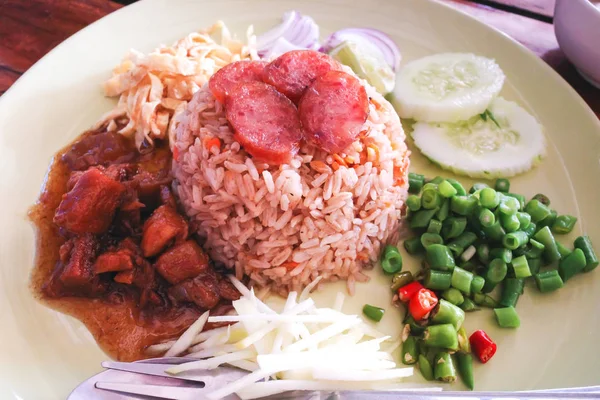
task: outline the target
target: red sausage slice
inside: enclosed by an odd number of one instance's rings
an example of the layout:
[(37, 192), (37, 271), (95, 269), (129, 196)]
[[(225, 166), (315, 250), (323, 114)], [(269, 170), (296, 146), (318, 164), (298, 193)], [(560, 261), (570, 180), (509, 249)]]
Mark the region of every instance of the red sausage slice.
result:
[(262, 61), (239, 61), (226, 65), (214, 74), (209, 81), (209, 88), (216, 99), (222, 103), (225, 103), (225, 98), (234, 87), (241, 83), (257, 81), (262, 81), (262, 73), (268, 62)]
[(357, 78), (342, 71), (331, 71), (316, 79), (312, 85), (308, 88), (299, 103), (299, 112), (306, 139), (319, 148), (335, 154), (343, 150), (356, 140), (368, 116), (369, 108), (369, 100), (365, 89)]
[(250, 82), (237, 85), (226, 98), (226, 116), (235, 132), (234, 138), (239, 142), (250, 155), (270, 164), (281, 164), (289, 161), (291, 157), (297, 153), (302, 136), (302, 130), (297, 110), (290, 100), (273, 87), (262, 82)]
[(336, 70), (340, 69), (340, 64), (328, 55), (312, 50), (296, 50), (285, 53), (268, 64), (263, 72), (263, 81), (273, 86), (280, 92), (284, 94), (296, 104), (306, 89), (315, 79), (331, 70)]

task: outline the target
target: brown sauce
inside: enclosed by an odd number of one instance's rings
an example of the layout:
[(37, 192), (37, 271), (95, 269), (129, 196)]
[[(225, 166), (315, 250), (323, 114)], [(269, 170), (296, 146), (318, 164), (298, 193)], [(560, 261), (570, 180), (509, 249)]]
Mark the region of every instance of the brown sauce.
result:
[[(51, 164), (38, 201), (30, 210), (29, 216), (36, 229), (36, 246), (35, 265), (31, 275), (30, 286), (35, 297), (48, 307), (78, 319), (88, 328), (103, 351), (116, 360), (131, 361), (150, 357), (143, 351), (150, 345), (179, 336), (204, 311), (192, 304), (179, 304), (156, 308), (148, 307), (141, 309), (135, 296), (122, 287), (117, 290), (108, 290), (105, 294), (93, 298), (68, 296), (64, 297), (49, 296), (43, 287), (50, 280), (59, 260), (59, 250), (66, 240), (53, 220), (55, 212), (67, 190), (67, 182), (72, 171), (62, 157), (73, 145), (71, 144), (57, 153)], [(136, 161), (148, 163), (150, 170), (153, 163), (159, 168), (170, 168), (170, 154), (167, 147), (159, 148), (149, 155), (139, 156), (131, 142), (130, 150), (135, 153)], [(95, 133), (86, 132), (78, 140)], [(226, 302), (221, 302), (217, 307), (226, 308)]]

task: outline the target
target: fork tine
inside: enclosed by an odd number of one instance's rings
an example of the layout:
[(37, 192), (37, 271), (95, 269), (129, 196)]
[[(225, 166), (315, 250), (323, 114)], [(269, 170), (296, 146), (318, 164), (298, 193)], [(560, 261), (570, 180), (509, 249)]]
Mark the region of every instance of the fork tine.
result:
[(167, 386), (136, 384), (113, 382), (96, 382), (95, 387), (99, 389), (106, 390), (115, 391), (123, 393), (141, 395), (157, 398), (177, 400), (185, 400), (198, 399), (202, 393), (203, 389), (198, 388)]
[(179, 375), (171, 375), (166, 373), (165, 371), (171, 364), (145, 363), (130, 363), (124, 362), (104, 361), (101, 365), (105, 368), (115, 370), (137, 373), (148, 375), (165, 377), (168, 378), (180, 379), (189, 381), (200, 382), (204, 382), (208, 379), (213, 378), (209, 375), (205, 376), (200, 376), (196, 373), (183, 373)]

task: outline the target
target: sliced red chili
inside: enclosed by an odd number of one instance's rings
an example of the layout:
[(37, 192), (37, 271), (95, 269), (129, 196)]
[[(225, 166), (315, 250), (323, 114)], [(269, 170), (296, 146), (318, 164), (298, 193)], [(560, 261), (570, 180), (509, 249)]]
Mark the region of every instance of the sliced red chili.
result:
[(414, 282), (408, 283), (408, 284), (398, 289), (398, 293), (399, 299), (403, 302), (409, 302), (414, 295), (421, 289), (424, 288), (422, 284), (418, 282)]
[(482, 363), (485, 363), (491, 359), (495, 353), (497, 349), (497, 345), (493, 341), (483, 330), (477, 330), (471, 335), (469, 339), (471, 346), (472, 350)]
[(409, 303), (409, 312), (417, 322), (425, 318), (438, 303), (438, 299), (434, 292), (424, 288), (422, 288), (412, 297)]

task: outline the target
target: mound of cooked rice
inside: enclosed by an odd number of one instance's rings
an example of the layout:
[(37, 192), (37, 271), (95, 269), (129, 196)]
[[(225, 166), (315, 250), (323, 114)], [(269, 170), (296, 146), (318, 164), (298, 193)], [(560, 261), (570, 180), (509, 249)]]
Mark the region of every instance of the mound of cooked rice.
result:
[(278, 293), (298, 290), (319, 276), (325, 281), (347, 280), (348, 290), (353, 294), (355, 282), (369, 280), (362, 270), (371, 267), (378, 258), (382, 246), (389, 242), (397, 242), (398, 224), (407, 194), (408, 152), (401, 123), (392, 106), (373, 88), (362, 80), (370, 99), (370, 112), (360, 138), (341, 154), (332, 155), (305, 144), (289, 164), (274, 166), (255, 162), (234, 140), (222, 105), (214, 99), (206, 84), (196, 93), (180, 120), (173, 146), (175, 187), (181, 202), (199, 235), (206, 240), (205, 248), (213, 259), (233, 268), (237, 277), (248, 275), (254, 285), (267, 286)]

